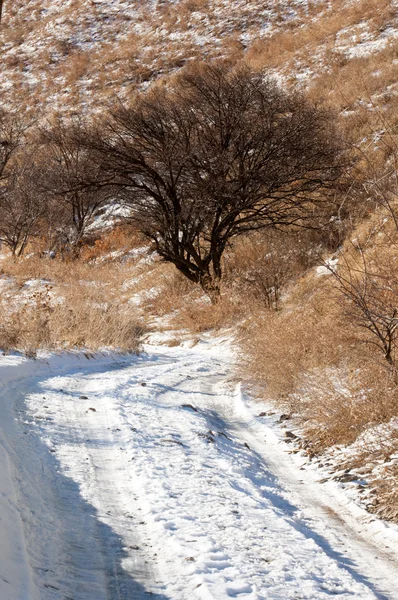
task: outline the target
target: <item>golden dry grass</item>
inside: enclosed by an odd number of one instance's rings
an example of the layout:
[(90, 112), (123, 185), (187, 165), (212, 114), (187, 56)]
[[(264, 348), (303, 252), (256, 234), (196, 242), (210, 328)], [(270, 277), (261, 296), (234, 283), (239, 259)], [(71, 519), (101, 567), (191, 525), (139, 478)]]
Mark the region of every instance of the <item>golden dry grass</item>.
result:
[(154, 297), (149, 297), (144, 305), (145, 311), (155, 317), (163, 317), (162, 327), (166, 329), (183, 331), (195, 335), (206, 331), (219, 329), (234, 325), (238, 321), (241, 308), (231, 295), (229, 289), (224, 289), (219, 302), (214, 306), (209, 299), (198, 286), (193, 284), (179, 273), (171, 265), (161, 264), (152, 272), (151, 277), (155, 284), (157, 292)]
[(94, 350), (112, 348), (118, 351), (135, 352), (139, 350), (141, 338), (144, 330), (142, 320), (132, 308), (117, 301), (111, 301), (96, 292), (89, 293), (85, 286), (79, 284), (54, 303), (49, 293), (52, 289), (47, 285), (47, 290), (34, 294), (29, 300), (10, 310), (7, 302), (2, 302), (0, 306), (1, 321), (0, 334), (0, 345), (3, 351), (19, 350), (33, 357), (39, 349), (65, 350), (79, 348)]
[[(255, 385), (260, 394), (279, 404), (282, 409), (294, 413), (302, 425), (313, 452), (320, 452), (336, 444), (351, 444), (369, 427), (382, 423), (387, 423), (398, 415), (398, 390), (395, 373), (374, 343), (372, 334), (361, 326), (346, 298), (341, 295), (338, 281), (326, 273), (318, 274), (316, 270), (310, 270), (291, 285), (278, 311), (262, 309), (252, 313), (240, 329), (241, 344), (245, 358), (242, 365), (242, 376)], [(389, 273), (385, 280), (392, 286), (397, 274), (398, 255), (397, 232), (391, 218), (386, 218), (386, 213), (382, 208), (370, 218), (360, 224), (354, 233), (355, 244), (348, 239), (339, 255), (339, 273), (351, 272), (357, 279), (363, 276), (364, 252), (369, 271), (381, 277), (382, 272)], [(380, 285), (380, 302), (384, 303), (386, 290)], [(387, 299), (391, 304), (391, 293)]]
[(85, 348), (96, 350), (106, 347), (110, 347), (124, 351), (137, 351), (144, 328), (143, 316), (135, 306), (128, 303), (129, 295), (124, 288), (126, 278), (134, 272), (134, 264), (126, 265), (116, 262), (87, 263), (82, 261), (68, 262), (60, 260), (42, 259), (34, 256), (25, 260), (15, 261), (11, 259), (2, 262), (2, 275), (10, 280), (10, 287), (0, 296), (0, 346), (7, 351), (14, 349), (33, 354), (40, 348), (62, 349), (71, 348)]
[[(342, 93), (348, 102), (358, 91), (358, 82), (364, 78), (367, 86), (384, 95), (392, 93), (390, 86), (397, 83), (396, 69), (397, 41), (391, 36), (386, 46), (375, 47), (367, 56), (357, 59), (347, 55), (346, 49), (368, 40), (382, 40), (397, 24), (397, 11), (393, 0), (360, 0), (348, 3), (342, 0), (324, 1), (314, 3), (258, 2), (244, 3), (232, 1), (228, 8), (219, 0), (179, 0), (174, 3), (158, 3), (154, 11), (146, 2), (133, 3), (128, 13), (103, 3), (100, 8), (96, 3), (66, 3), (45, 15), (40, 12), (41, 5), (32, 1), (29, 7), (18, 1), (5, 11), (3, 28), (0, 33), (0, 44), (4, 44), (2, 68), (6, 79), (18, 77), (19, 86), (7, 86), (5, 92), (19, 107), (23, 102), (35, 109), (36, 99), (43, 109), (48, 97), (61, 110), (75, 110), (79, 106), (95, 110), (117, 94), (123, 97), (139, 85), (171, 73), (193, 58), (228, 57), (237, 61), (244, 59), (257, 68), (274, 68), (292, 82), (301, 81), (300, 77), (308, 68), (310, 75), (303, 83), (314, 95), (341, 105), (345, 103), (336, 97)], [(33, 88), (24, 76), (25, 69), (30, 67), (33, 56), (36, 81)], [(55, 17), (63, 21), (62, 35), (48, 36)], [(76, 42), (76, 38), (84, 39), (85, 30), (96, 31), (95, 43)], [(22, 46), (27, 37), (34, 48), (31, 57)], [(265, 14), (269, 30), (264, 31)], [(67, 86), (68, 96), (63, 93)]]

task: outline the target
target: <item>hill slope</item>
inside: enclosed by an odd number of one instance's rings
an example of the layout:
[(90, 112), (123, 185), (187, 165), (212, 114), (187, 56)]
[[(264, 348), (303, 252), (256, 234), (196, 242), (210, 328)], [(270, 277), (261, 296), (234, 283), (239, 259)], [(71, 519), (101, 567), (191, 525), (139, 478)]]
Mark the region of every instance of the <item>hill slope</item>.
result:
[[(144, 1), (132, 0), (30, 0), (17, 0), (11, 4), (6, 3), (0, 33), (0, 87), (3, 105), (20, 109), (24, 106), (37, 116), (50, 111), (78, 110), (81, 106), (93, 112), (115, 95), (126, 97), (138, 86), (145, 86), (160, 76), (179, 68), (188, 60), (213, 56), (227, 56), (236, 60), (243, 58), (258, 67), (269, 67), (297, 84), (308, 86), (320, 79), (323, 99), (329, 94), (340, 77), (339, 86), (344, 92), (345, 82), (356, 85), (352, 92), (358, 97), (358, 79), (363, 71), (374, 74), (375, 82), (367, 88), (382, 88), (391, 95), (397, 87), (397, 2), (393, 0), (370, 1), (282, 0), (277, 1), (209, 0)], [(330, 78), (325, 87), (323, 79), (326, 75)], [(356, 83), (352, 78), (353, 70), (356, 74)], [(374, 67), (367, 65), (374, 59)]]

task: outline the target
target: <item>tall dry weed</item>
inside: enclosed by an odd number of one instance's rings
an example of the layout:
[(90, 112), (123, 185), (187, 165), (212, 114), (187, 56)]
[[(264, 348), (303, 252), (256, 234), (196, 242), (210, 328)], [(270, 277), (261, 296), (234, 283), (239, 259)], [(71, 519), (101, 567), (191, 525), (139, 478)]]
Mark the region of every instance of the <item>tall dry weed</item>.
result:
[(11, 312), (6, 303), (2, 302), (0, 306), (0, 346), (4, 351), (19, 350), (33, 357), (41, 349), (64, 350), (78, 348), (97, 350), (108, 348), (129, 352), (137, 352), (140, 347), (140, 342), (143, 331), (142, 319), (138, 316), (132, 307), (100, 298), (89, 294), (80, 286), (54, 302), (49, 293), (49, 289), (35, 294), (27, 301), (16, 307)]
[(0, 347), (6, 351), (17, 349), (33, 355), (39, 348), (60, 349), (83, 347), (94, 350), (106, 347), (111, 347), (124, 351), (137, 351), (144, 328), (142, 316), (135, 307), (128, 302), (130, 296), (123, 291), (126, 278), (130, 272), (128, 265), (117, 263), (89, 264), (81, 261), (67, 262), (60, 260), (41, 259), (35, 256), (21, 261), (4, 261), (2, 267), (3, 276), (7, 277), (12, 287), (0, 297)]

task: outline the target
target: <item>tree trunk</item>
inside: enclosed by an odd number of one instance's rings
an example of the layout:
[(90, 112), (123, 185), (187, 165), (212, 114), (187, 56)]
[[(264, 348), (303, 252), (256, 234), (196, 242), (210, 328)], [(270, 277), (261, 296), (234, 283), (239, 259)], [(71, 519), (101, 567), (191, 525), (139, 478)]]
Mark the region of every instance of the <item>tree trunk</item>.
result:
[(208, 272), (207, 272), (200, 275), (199, 282), (203, 290), (207, 295), (210, 299), (212, 304), (214, 305), (218, 303), (221, 294), (220, 289), (220, 281), (218, 278), (214, 277)]
[(0, 0), (0, 23), (1, 23), (3, 8), (3, 0)]

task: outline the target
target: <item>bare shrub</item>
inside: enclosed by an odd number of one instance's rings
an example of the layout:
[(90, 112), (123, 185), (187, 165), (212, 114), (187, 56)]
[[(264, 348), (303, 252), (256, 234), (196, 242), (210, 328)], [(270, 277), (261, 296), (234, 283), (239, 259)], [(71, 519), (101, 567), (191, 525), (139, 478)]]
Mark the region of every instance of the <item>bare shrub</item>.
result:
[(46, 212), (46, 199), (38, 190), (34, 182), (37, 176), (37, 170), (32, 153), (25, 151), (23, 155), (20, 154), (7, 175), (7, 181), (0, 191), (0, 241), (10, 249), (14, 257), (20, 257), (24, 252), (28, 243), (39, 232), (39, 222)]
[(236, 242), (226, 253), (225, 262), (225, 282), (227, 286), (231, 287), (242, 305), (246, 304), (251, 301), (257, 302), (260, 307), (277, 310), (281, 308), (283, 295), (296, 277), (304, 272), (316, 262), (323, 245), (318, 233), (306, 230), (286, 232), (270, 230), (266, 232), (251, 234)]
[(357, 241), (355, 245), (357, 256), (346, 258), (340, 268), (329, 267), (344, 302), (343, 309), (351, 323), (363, 332), (361, 340), (365, 343), (375, 346), (381, 353), (394, 373), (396, 373), (396, 355), (398, 335), (398, 281), (396, 271), (396, 256), (384, 252), (382, 256), (377, 251), (377, 247), (367, 252)]
[(243, 365), (245, 376), (250, 378), (260, 394), (279, 402), (284, 408), (293, 413), (301, 424), (311, 452), (316, 453), (337, 444), (351, 444), (370, 427), (389, 422), (398, 415), (398, 393), (395, 364), (395, 316), (397, 292), (395, 288), (397, 248), (395, 228), (391, 220), (387, 223), (383, 212), (361, 225), (356, 231), (356, 243), (347, 242), (339, 255), (339, 265), (317, 271), (310, 271), (290, 288), (279, 312), (257, 311), (241, 328), (242, 345), (247, 358)]
[(35, 228), (40, 217), (45, 211), (45, 204), (43, 196), (37, 192), (33, 183), (37, 176), (37, 167), (35, 163), (34, 151), (28, 147), (26, 136), (27, 126), (17, 115), (0, 112), (0, 239), (11, 251), (14, 257), (22, 255), (30, 238), (35, 232)]

